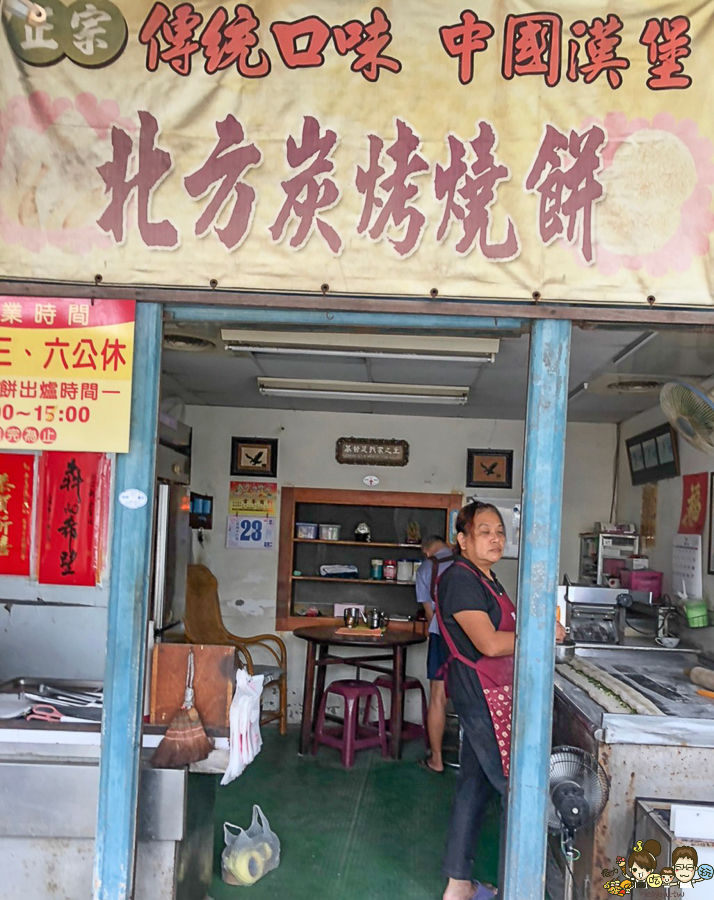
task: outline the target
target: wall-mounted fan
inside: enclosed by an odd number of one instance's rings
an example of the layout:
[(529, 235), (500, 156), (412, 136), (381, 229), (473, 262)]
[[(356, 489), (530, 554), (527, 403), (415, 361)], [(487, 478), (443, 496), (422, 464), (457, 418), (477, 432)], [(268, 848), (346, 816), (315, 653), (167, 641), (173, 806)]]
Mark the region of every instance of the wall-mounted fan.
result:
[(660, 406), (671, 424), (684, 439), (700, 451), (710, 455), (714, 455), (714, 397), (699, 387), (684, 381), (676, 380), (666, 383), (660, 392)]
[(607, 803), (609, 792), (609, 781), (604, 770), (595, 757), (579, 748), (561, 745), (552, 751), (550, 759), (548, 830), (560, 833), (561, 849), (565, 858), (564, 889), (564, 900), (572, 900), (573, 890), (573, 865), (580, 855), (573, 845), (576, 830), (589, 825), (597, 819)]

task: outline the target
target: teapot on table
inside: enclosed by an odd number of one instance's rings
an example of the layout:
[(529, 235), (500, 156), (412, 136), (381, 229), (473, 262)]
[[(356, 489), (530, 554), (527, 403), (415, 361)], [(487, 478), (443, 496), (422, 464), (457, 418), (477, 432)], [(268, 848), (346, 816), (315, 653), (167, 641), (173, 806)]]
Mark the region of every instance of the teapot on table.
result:
[(379, 628), (381, 629), (386, 628), (389, 622), (389, 615), (376, 608), (367, 610), (365, 620), (369, 628), (375, 629)]

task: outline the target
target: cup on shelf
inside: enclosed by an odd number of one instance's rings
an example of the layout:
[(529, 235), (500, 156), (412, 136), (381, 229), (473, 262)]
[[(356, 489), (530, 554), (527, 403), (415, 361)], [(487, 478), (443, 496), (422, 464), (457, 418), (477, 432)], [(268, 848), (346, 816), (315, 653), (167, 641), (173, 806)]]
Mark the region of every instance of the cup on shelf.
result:
[(679, 637), (667, 636), (661, 636), (655, 638), (656, 643), (665, 648), (672, 649), (677, 647), (680, 641)]

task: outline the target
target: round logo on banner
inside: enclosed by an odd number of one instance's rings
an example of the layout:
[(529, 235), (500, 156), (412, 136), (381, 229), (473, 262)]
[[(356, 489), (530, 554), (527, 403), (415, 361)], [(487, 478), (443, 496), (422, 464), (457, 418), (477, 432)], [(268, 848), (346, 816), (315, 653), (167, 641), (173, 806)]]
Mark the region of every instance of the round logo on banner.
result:
[(363, 480), (364, 484), (370, 487), (376, 486), (379, 484), (379, 480), (378, 476), (370, 474), (370, 475), (365, 476)]
[(122, 506), (129, 509), (139, 509), (146, 505), (148, 497), (143, 491), (134, 488), (123, 491), (119, 496), (119, 501)]

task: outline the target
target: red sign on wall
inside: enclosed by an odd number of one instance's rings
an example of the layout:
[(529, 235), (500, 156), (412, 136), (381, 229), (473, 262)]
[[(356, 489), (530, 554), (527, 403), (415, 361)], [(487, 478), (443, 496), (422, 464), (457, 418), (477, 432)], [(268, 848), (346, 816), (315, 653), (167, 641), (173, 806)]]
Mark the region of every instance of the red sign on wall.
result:
[(41, 525), (39, 539), (39, 559), (38, 582), (45, 584), (61, 584), (95, 586), (99, 581), (105, 549), (109, 501), (110, 463), (105, 454), (54, 452), (42, 454), (40, 480)]
[(31, 526), (33, 490), (34, 456), (27, 454), (4, 454), (0, 455), (0, 575), (15, 575), (26, 576), (30, 574), (31, 545)]
[(683, 477), (683, 490), (682, 505), (679, 529), (679, 534), (703, 534), (707, 505), (708, 483), (708, 473), (691, 474)]

